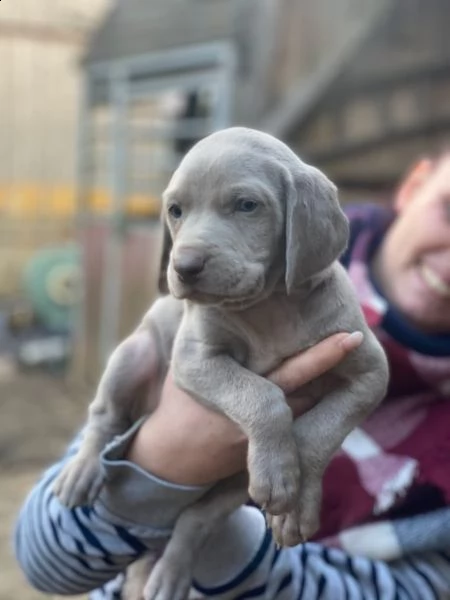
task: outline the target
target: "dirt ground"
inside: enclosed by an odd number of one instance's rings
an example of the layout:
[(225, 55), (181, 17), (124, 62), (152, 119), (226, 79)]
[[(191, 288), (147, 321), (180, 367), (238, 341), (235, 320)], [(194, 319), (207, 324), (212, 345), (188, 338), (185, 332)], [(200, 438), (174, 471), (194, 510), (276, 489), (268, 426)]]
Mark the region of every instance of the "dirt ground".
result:
[(84, 418), (88, 395), (87, 390), (75, 389), (66, 385), (59, 379), (41, 374), (26, 375), (17, 373), (1, 364), (0, 370), (0, 600), (42, 600), (49, 597), (33, 590), (26, 582), (15, 561), (11, 549), (11, 537), (16, 515), (26, 495), (44, 468), (60, 454)]

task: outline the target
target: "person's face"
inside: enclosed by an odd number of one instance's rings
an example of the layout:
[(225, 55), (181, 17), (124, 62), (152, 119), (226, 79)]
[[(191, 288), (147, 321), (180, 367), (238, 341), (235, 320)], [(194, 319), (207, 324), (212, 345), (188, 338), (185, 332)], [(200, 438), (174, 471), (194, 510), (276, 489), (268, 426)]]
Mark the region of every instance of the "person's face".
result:
[(407, 318), (424, 331), (450, 333), (450, 153), (434, 164), (427, 160), (420, 161), (401, 185), (396, 198), (396, 208), (399, 215), (389, 230), (374, 263), (375, 274), (387, 297)]

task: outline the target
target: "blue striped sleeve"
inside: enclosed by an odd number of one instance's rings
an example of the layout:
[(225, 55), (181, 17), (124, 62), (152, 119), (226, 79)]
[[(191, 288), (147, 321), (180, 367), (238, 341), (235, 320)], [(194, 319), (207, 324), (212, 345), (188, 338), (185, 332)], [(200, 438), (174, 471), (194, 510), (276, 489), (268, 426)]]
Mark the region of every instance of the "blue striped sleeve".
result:
[(48, 469), (30, 492), (21, 509), (17, 519), (13, 540), (16, 557), (26, 577), (32, 586), (45, 593), (70, 595), (84, 593), (100, 587), (114, 578), (125, 569), (127, 565), (148, 549), (159, 551), (169, 536), (173, 525), (180, 511), (204, 494), (205, 488), (198, 487), (176, 486), (160, 480), (124, 459), (129, 444), (141, 423), (138, 423), (124, 435), (118, 438), (106, 448), (102, 456), (102, 461), (105, 472), (105, 486), (93, 507), (82, 507), (72, 510), (66, 509), (52, 493), (53, 481), (64, 465), (77, 450), (79, 437), (71, 446), (62, 460)]
[[(68, 510), (52, 495), (52, 484), (57, 474), (77, 448), (76, 442), (61, 461), (49, 468), (28, 495), (17, 519), (14, 542), (17, 559), (30, 583), (39, 590), (52, 594), (78, 594), (102, 588), (124, 570), (127, 565), (147, 549), (158, 551), (165, 542), (180, 511), (204, 494), (205, 488), (175, 486), (157, 479), (124, 459), (128, 446), (139, 424), (105, 449), (102, 458), (106, 479), (103, 491), (93, 507)], [(245, 506), (236, 511), (210, 538), (201, 553), (195, 572), (195, 586), (206, 597), (213, 597), (217, 600), (273, 599), (280, 600), (390, 600), (431, 600), (450, 597), (450, 555), (445, 552), (418, 553), (413, 557), (389, 563), (351, 556), (340, 550), (309, 543), (295, 548), (277, 549), (266, 529), (263, 515), (254, 507)], [(99, 590), (99, 597), (112, 597), (106, 596)]]
[(317, 543), (308, 543), (297, 547), (277, 550), (265, 528), (264, 517), (255, 508), (243, 507), (219, 530), (213, 535), (202, 552), (196, 573), (196, 589), (207, 597), (212, 597), (218, 600), (369, 600), (430, 600), (450, 598), (450, 560), (446, 553), (429, 553), (389, 563), (349, 555), (342, 550), (327, 548)]

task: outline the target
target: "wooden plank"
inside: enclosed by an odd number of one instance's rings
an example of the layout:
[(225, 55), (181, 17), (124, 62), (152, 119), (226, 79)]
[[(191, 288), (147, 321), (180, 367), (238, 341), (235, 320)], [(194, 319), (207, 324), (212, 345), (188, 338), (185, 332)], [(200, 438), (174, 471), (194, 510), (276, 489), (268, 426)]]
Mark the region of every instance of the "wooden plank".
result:
[[(259, 127), (279, 137), (284, 137), (288, 136), (293, 127), (298, 127), (317, 106), (318, 102), (323, 99), (326, 92), (337, 81), (350, 62), (357, 54), (359, 50), (384, 22), (392, 4), (391, 0), (384, 0), (372, 5), (367, 5), (367, 12), (362, 14), (358, 23), (350, 22), (345, 35), (337, 36), (333, 43), (329, 42), (317, 49), (320, 59), (307, 61), (302, 68), (299, 47), (292, 51), (299, 65), (297, 71), (293, 71), (292, 83), (278, 103), (266, 116)], [(328, 22), (328, 13), (324, 12), (322, 23)], [(299, 22), (292, 18), (293, 23)], [(333, 6), (340, 3), (333, 2)], [(341, 23), (342, 30), (345, 24)]]

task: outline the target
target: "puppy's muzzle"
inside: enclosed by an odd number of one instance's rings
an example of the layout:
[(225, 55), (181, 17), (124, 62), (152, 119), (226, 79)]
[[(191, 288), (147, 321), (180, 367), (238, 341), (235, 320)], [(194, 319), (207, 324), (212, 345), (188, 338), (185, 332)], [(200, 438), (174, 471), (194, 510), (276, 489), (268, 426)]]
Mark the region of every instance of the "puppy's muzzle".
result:
[(181, 247), (177, 249), (176, 255), (173, 258), (173, 267), (179, 279), (182, 283), (189, 284), (195, 283), (203, 270), (206, 262), (206, 259), (204, 253), (192, 248), (186, 247)]

